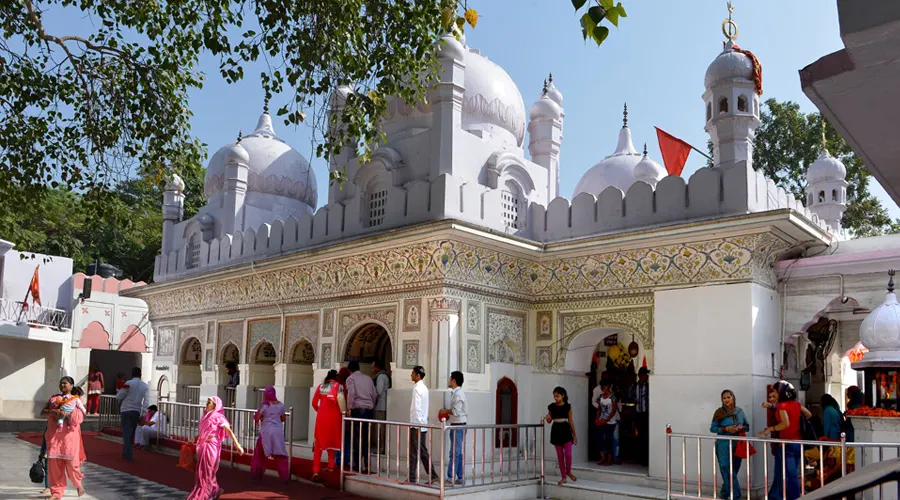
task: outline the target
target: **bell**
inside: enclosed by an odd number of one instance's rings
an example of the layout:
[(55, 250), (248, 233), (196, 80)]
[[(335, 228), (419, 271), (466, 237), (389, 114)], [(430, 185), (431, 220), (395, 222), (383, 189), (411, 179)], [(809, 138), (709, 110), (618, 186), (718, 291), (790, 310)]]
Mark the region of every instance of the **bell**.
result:
[(639, 353), (639, 346), (634, 340), (629, 344), (628, 349), (629, 357), (636, 358)]

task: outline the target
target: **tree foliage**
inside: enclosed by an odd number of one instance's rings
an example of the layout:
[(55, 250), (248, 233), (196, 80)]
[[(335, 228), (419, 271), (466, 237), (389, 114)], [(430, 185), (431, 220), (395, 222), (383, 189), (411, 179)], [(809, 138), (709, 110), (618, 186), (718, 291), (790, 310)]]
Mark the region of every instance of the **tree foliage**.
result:
[(601, 25), (604, 20), (608, 21), (613, 26), (618, 27), (619, 19), (628, 16), (621, 2), (614, 2), (614, 0), (571, 0), (576, 13), (587, 7), (580, 18), (580, 23), (583, 37), (586, 42), (589, 39), (599, 46), (604, 42), (609, 35), (610, 31), (608, 27)]
[[(809, 167), (818, 157), (822, 149), (822, 136), (823, 118), (820, 113), (802, 113), (798, 104), (790, 101), (780, 102), (770, 97), (760, 112), (760, 125), (756, 132), (753, 157), (754, 168), (763, 172), (765, 176), (800, 200), (806, 200), (806, 174)], [(887, 210), (869, 190), (871, 176), (863, 163), (829, 123), (824, 121), (825, 139), (829, 153), (840, 160), (847, 169), (847, 193), (848, 205), (842, 219), (842, 227), (857, 237), (861, 237), (900, 232), (900, 221), (892, 221)], [(712, 143), (707, 145), (712, 153)]]
[[(244, 69), (259, 62), (264, 68), (259, 77), (267, 93), (288, 95), (285, 102), (277, 103), (277, 114), (288, 124), (298, 124), (312, 116), (321, 156), (338, 150), (352, 137), (364, 156), (378, 137), (379, 118), (386, 109), (385, 95), (397, 96), (411, 103), (425, 97), (429, 82), (416, 76), (429, 73), (435, 61), (432, 47), (440, 32), (442, 7), (457, 7), (455, 0), (300, 0), (291, 2), (208, 0), (188, 0), (151, 2), (123, 0), (19, 0), (0, 3), (0, 166), (0, 196), (16, 196), (50, 187), (82, 192), (94, 188), (111, 189), (140, 170), (158, 185), (169, 171), (181, 172), (200, 163), (205, 148), (191, 135), (188, 90), (202, 87), (204, 75), (196, 69), (201, 53), (211, 54), (220, 60), (219, 72), (230, 83), (245, 77)], [(324, 134), (328, 99), (343, 84), (356, 90), (341, 115), (343, 137)], [(87, 19), (83, 27), (57, 22), (61, 19)]]

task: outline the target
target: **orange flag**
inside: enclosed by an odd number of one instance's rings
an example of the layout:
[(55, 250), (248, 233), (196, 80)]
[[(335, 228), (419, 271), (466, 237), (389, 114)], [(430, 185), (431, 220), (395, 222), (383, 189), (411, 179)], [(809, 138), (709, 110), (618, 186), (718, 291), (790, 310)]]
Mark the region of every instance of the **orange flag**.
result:
[(29, 292), (32, 297), (33, 304), (41, 305), (39, 279), (38, 266), (35, 270), (29, 286), (28, 291), (26, 294), (26, 302)]
[(665, 166), (669, 175), (673, 175), (680, 176), (682, 172), (688, 157), (693, 147), (686, 142), (671, 135), (655, 126), (657, 132), (659, 145)]

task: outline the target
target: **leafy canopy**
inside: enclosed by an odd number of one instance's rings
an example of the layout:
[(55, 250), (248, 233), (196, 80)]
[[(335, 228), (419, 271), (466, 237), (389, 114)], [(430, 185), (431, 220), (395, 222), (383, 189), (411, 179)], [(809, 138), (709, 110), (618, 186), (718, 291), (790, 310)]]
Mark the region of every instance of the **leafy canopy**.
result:
[(600, 46), (606, 39), (609, 35), (609, 28), (600, 24), (605, 20), (617, 28), (620, 19), (628, 16), (621, 2), (614, 3), (614, 0), (571, 0), (576, 13), (587, 7), (580, 18), (580, 23), (584, 40), (591, 39), (596, 45)]

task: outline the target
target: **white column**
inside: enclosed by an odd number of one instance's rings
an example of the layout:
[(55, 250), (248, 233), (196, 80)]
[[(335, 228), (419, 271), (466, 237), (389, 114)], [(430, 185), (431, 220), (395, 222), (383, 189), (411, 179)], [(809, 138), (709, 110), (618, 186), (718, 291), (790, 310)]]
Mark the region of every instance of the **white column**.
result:
[(286, 410), (293, 408), (293, 441), (306, 440), (308, 436), (308, 423), (311, 416), (311, 409), (310, 388), (313, 384), (313, 377), (314, 371), (311, 365), (277, 363), (275, 367), (275, 382), (274, 386), (279, 400), (283, 402)]
[(460, 300), (444, 297), (429, 300), (430, 334), (430, 372), (433, 378), (429, 386), (433, 388), (439, 388), (444, 387), (451, 372), (460, 369), (460, 359), (459, 320)]

